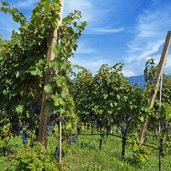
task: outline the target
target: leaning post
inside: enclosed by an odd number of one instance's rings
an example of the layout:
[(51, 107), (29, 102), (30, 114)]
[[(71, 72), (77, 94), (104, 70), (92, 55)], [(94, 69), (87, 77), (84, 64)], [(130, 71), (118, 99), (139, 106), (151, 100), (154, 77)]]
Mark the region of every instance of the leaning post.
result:
[[(147, 107), (150, 109), (152, 109), (154, 105), (155, 99), (159, 88), (160, 80), (163, 74), (164, 68), (165, 64), (166, 66), (166, 61), (169, 50), (169, 49), (171, 42), (171, 31), (168, 31), (164, 46), (158, 67), (154, 80), (154, 92), (150, 97), (148, 101)], [(140, 145), (143, 145), (147, 131), (148, 124), (148, 120), (147, 118), (141, 128), (140, 133)]]

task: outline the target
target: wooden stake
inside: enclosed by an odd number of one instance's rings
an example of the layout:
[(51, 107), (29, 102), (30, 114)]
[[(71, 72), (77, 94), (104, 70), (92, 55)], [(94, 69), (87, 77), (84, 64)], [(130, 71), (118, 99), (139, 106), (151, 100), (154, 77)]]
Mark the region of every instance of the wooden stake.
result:
[(159, 171), (162, 171), (163, 170), (162, 166), (163, 156), (163, 138), (160, 137), (159, 144), (160, 142), (159, 147)]
[[(158, 69), (154, 79), (155, 80), (154, 85), (154, 92), (151, 96), (148, 101), (148, 103), (147, 107), (150, 109), (152, 109), (154, 105), (154, 103), (159, 87), (159, 85), (160, 79), (163, 74), (164, 67), (166, 63), (166, 60), (168, 53), (171, 41), (171, 32), (170, 30), (167, 34), (167, 35), (164, 46), (160, 60), (159, 64), (158, 65)], [(145, 140), (145, 136), (147, 131), (148, 124), (148, 120), (146, 120), (141, 129), (140, 134), (140, 145), (142, 145), (143, 144)]]
[(60, 117), (59, 126), (59, 132), (60, 136), (59, 145), (59, 164), (61, 164), (62, 160), (62, 122)]
[[(163, 153), (163, 141), (161, 129), (161, 123), (159, 120), (159, 171), (162, 171), (162, 167)], [(160, 113), (161, 115), (161, 111), (162, 99), (162, 92), (163, 80), (163, 76), (162, 74), (160, 81)]]
[[(50, 93), (46, 93), (43, 89), (43, 94), (42, 98), (41, 109), (39, 125), (39, 142), (46, 147), (47, 145), (47, 131), (46, 133), (48, 117), (50, 113), (50, 109), (49, 108), (45, 103), (46, 100), (49, 99), (49, 98), (51, 94)], [(46, 65), (47, 63), (47, 67), (48, 66), (50, 62), (54, 60), (55, 56), (55, 54), (53, 48), (53, 47), (57, 45), (58, 33), (59, 26), (60, 26), (62, 22), (62, 18), (63, 10), (64, 0), (60, 0), (61, 7), (60, 12), (60, 19), (58, 23), (57, 27), (51, 27), (50, 32), (50, 37), (48, 43), (47, 60)], [(52, 69), (48, 68), (46, 72), (45, 71), (44, 80), (44, 86), (51, 82), (53, 79), (54, 73)]]
[(103, 139), (101, 138), (100, 137), (99, 147), (100, 151), (102, 147), (102, 143)]

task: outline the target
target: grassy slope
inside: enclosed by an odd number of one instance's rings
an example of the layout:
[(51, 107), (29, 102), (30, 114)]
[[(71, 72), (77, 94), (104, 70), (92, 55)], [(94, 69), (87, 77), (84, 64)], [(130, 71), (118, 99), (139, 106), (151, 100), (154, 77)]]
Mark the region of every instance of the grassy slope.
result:
[[(66, 170), (73, 171), (157, 171), (158, 169), (158, 152), (153, 150), (150, 156), (149, 160), (142, 169), (133, 167), (132, 165), (128, 164), (128, 160), (129, 161), (131, 156), (131, 152), (129, 148), (127, 148), (125, 161), (122, 161), (120, 156), (121, 154), (121, 141), (119, 138), (111, 137), (103, 141), (102, 148), (101, 150), (98, 149), (99, 143), (99, 136), (81, 136), (79, 137), (79, 141), (77, 144), (73, 144), (69, 145), (64, 144), (66, 155), (63, 159), (63, 163), (65, 164), (68, 169)], [(7, 169), (5, 169), (9, 164), (8, 158), (1, 155), (0, 158), (0, 167), (1, 165), (0, 171), (3, 171)], [(164, 160), (164, 166), (163, 170), (166, 171), (170, 171), (171, 169), (171, 157), (167, 156)], [(16, 140), (11, 140), (9, 144), (12, 148), (12, 149), (21, 148), (21, 142), (19, 138), (14, 139)], [(50, 150), (54, 153), (55, 147), (57, 142), (55, 138), (51, 137), (49, 141), (49, 146)], [(0, 151), (1, 154), (3, 152), (1, 151)]]
[[(128, 147), (127, 150), (126, 157), (125, 161), (122, 161), (120, 155), (121, 157), (121, 146), (120, 139), (114, 137), (110, 137), (103, 142), (103, 145), (101, 150), (98, 149), (99, 143), (99, 136), (93, 136), (89, 137), (80, 137), (79, 142), (78, 144), (73, 144), (70, 146), (70, 150), (64, 160), (69, 165), (71, 170), (76, 171), (78, 170), (83, 171), (157, 171), (158, 169), (158, 155), (157, 151), (152, 151), (149, 161), (146, 163), (142, 169), (136, 168), (130, 165), (128, 161), (130, 160), (131, 155), (131, 151)], [(163, 170), (167, 171), (171, 171), (171, 156), (166, 156), (164, 162), (164, 166)]]
[[(72, 144), (71, 149), (68, 154), (64, 160), (65, 162), (69, 164), (70, 168), (74, 171), (78, 170), (87, 171), (96, 171), (94, 170), (100, 171), (104, 170), (109, 171), (114, 171), (114, 170), (118, 171), (122, 171), (126, 170), (131, 171), (137, 170), (127, 164), (127, 162), (122, 162), (120, 158), (120, 151), (119, 142), (117, 139), (113, 140), (112, 138), (106, 139), (108, 140), (103, 141), (102, 148), (101, 150), (98, 149), (99, 143), (99, 137), (97, 136), (93, 136), (89, 137), (80, 137), (79, 143), (77, 144)], [(72, 160), (69, 159), (73, 158), (72, 159)]]

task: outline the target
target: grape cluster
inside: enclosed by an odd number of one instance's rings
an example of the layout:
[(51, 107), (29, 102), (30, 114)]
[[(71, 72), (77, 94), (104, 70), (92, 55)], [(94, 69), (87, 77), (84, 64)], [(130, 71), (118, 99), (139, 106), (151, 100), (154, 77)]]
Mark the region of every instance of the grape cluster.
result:
[(51, 122), (47, 125), (47, 134), (50, 135), (51, 130), (53, 133), (54, 129), (54, 124), (55, 123)]
[[(57, 145), (55, 152), (55, 157), (58, 157), (59, 158), (60, 153), (59, 148)], [(62, 148), (62, 159), (65, 155), (64, 150)]]
[(26, 148), (28, 141), (28, 136), (27, 132), (22, 129), (21, 131), (20, 129), (20, 133), (23, 144), (25, 148)]
[(38, 103), (39, 102), (33, 102), (32, 105), (32, 110), (33, 114), (35, 114), (39, 115), (40, 113), (40, 107)]
[(71, 137), (66, 138), (66, 142), (69, 144), (71, 144), (73, 141), (73, 143), (77, 143), (78, 141), (78, 135), (75, 133), (70, 136)]
[(79, 124), (77, 124), (77, 135), (80, 135), (81, 125)]
[(54, 113), (50, 114), (49, 119), (47, 126), (47, 134), (49, 135), (51, 131), (52, 133), (54, 130), (54, 128), (55, 124), (59, 124), (60, 115), (58, 113), (54, 114), (52, 114)]
[(23, 127), (23, 124), (20, 120), (18, 124), (19, 128), (19, 132), (24, 146), (26, 148), (28, 141), (28, 135), (27, 131), (25, 131)]
[(73, 143), (77, 143), (78, 141), (78, 135), (76, 133), (72, 135), (72, 141)]

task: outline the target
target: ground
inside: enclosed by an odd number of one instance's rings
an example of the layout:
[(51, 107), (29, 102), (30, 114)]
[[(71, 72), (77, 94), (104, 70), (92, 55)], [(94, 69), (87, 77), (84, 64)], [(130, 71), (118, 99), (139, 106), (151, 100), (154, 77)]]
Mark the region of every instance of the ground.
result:
[[(130, 163), (132, 155), (130, 147), (127, 147), (125, 161), (121, 160), (121, 139), (116, 137), (110, 136), (104, 139), (102, 145), (102, 149), (99, 149), (99, 142), (100, 136), (84, 136), (80, 135), (78, 143), (72, 143), (69, 145), (65, 143), (63, 145), (65, 152), (65, 156), (63, 159), (63, 166), (66, 170), (71, 171), (158, 171), (158, 150), (151, 150), (149, 157), (149, 161), (145, 163), (142, 168), (137, 167)], [(0, 149), (0, 161), (1, 171), (5, 171), (9, 165), (9, 161), (8, 156), (3, 156), (3, 151), (4, 150)], [(8, 146), (12, 149), (23, 148), (22, 145), (21, 139), (18, 137), (14, 139), (11, 139)], [(166, 155), (163, 161), (163, 171), (170, 171), (171, 165), (171, 156)], [(57, 141), (52, 135), (49, 139), (49, 148), (53, 156), (56, 147)]]

